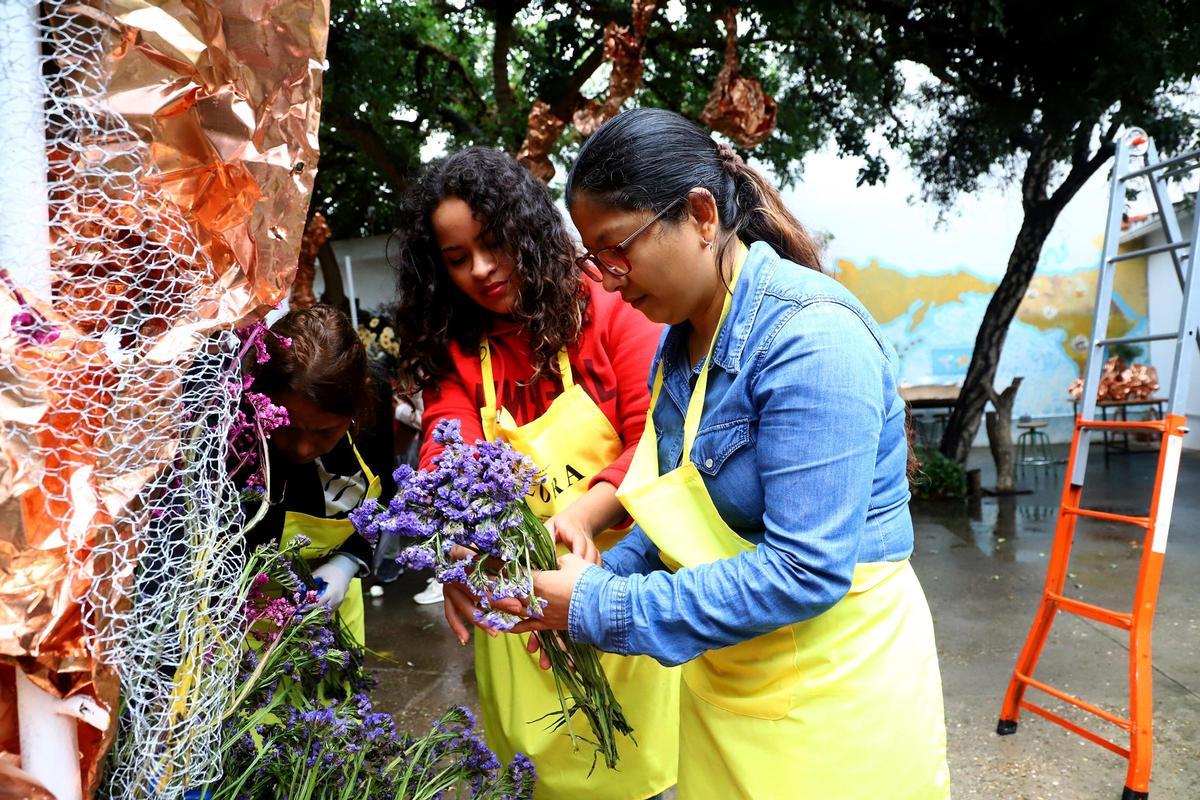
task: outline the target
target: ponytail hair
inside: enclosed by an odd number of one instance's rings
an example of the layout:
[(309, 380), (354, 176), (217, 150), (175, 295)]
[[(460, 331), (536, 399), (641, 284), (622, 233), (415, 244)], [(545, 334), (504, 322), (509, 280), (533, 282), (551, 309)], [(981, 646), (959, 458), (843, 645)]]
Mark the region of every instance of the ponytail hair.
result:
[[(676, 112), (648, 108), (623, 111), (599, 128), (584, 144), (567, 178), (566, 201), (569, 208), (580, 193), (603, 205), (620, 210), (660, 212), (697, 187), (708, 190), (715, 200), (723, 236), (717, 263), (724, 263), (724, 251), (737, 237), (749, 244), (766, 242), (784, 259), (820, 271), (821, 249), (802, 224), (787, 209), (777, 189), (727, 145), (717, 143), (705, 131)], [(665, 218), (681, 223), (689, 212), (687, 203)]]

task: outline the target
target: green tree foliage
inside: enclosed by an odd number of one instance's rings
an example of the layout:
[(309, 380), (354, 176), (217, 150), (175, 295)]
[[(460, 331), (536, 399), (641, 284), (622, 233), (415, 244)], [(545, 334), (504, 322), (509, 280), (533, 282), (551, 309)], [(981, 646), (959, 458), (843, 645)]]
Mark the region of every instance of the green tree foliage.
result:
[[(631, 25), (630, 2), (567, 0), (333, 0), (320, 136), (322, 153), (313, 209), (325, 213), (335, 237), (384, 233), (394, 226), (398, 196), (420, 165), (422, 147), (434, 141), (450, 149), (475, 144), (501, 147), (515, 154), (525, 136), (529, 110), (540, 99), (566, 119), (586, 97), (604, 93), (607, 79), (602, 35), (607, 24)], [(766, 13), (744, 8), (740, 15), (744, 38), (739, 44), (742, 73), (760, 78), (767, 92), (778, 101), (778, 132), (753, 152), (785, 180), (797, 178), (800, 159), (827, 139), (833, 117), (825, 112), (827, 104), (813, 97), (813, 83), (796, 70), (796, 47), (789, 30), (773, 36)], [(642, 88), (630, 103), (673, 108), (694, 119), (700, 115), (722, 64), (726, 38), (718, 19), (726, 4), (692, 4), (661, 7), (648, 28)], [(580, 141), (570, 126), (560, 140), (560, 164), (566, 164)]]

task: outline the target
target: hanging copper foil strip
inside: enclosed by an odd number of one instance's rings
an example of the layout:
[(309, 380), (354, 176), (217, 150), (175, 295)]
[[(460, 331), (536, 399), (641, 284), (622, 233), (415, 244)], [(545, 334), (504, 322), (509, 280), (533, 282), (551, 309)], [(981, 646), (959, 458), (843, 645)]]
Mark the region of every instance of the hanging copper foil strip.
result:
[(555, 169), (549, 158), (550, 153), (566, 125), (565, 121), (554, 115), (549, 104), (539, 100), (534, 102), (528, 117), (528, 126), (526, 138), (517, 155), (517, 160), (522, 164), (536, 177), (546, 183), (554, 175)]
[(314, 283), (318, 256), (322, 248), (331, 236), (331, 231), (323, 214), (317, 212), (309, 219), (302, 238), (296, 274), (289, 303), (292, 308), (309, 308), (316, 304), (317, 299), (314, 293)]
[(723, 19), (726, 30), (726, 46), (725, 61), (700, 118), (701, 122), (727, 137), (741, 147), (752, 148), (766, 140), (775, 129), (777, 112), (776, 102), (764, 91), (759, 80), (740, 75), (737, 42), (736, 8), (729, 8)]

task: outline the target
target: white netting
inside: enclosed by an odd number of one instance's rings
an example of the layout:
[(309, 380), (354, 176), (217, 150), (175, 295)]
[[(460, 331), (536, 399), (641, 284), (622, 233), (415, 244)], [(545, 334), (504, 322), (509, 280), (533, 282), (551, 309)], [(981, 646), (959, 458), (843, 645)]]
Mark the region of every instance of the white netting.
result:
[[(49, 410), (31, 425), (0, 419), (0, 435), (33, 446), (31, 463), (42, 462), (40, 511), (65, 537), (90, 653), (117, 671), (121, 688), (120, 724), (103, 792), (106, 796), (172, 798), (212, 777), (217, 765), (221, 716), (234, 688), (240, 610), (235, 595), (241, 563), (238, 500), (226, 470), (227, 435), (240, 391), (239, 342), (230, 331), (200, 334), (221, 288), (210, 285), (212, 270), (190, 227), (156, 190), (149, 148), (107, 104), (106, 39), (110, 31), (103, 5), (60, 0), (1, 0), (6, 14), (40, 8), (36, 24), (43, 81), (31, 80), (13, 55), (25, 47), (10, 25), (0, 26), (0, 81), (6, 81), (0, 117), (29, 102), (43, 106), (45, 154), (20, 149), (29, 134), (0, 124), (0, 151), (8, 159), (46, 160), (50, 244), (48, 316), (41, 333), (52, 330), (56, 340), (23, 342), (20, 359), (0, 364), (10, 385), (0, 388), (18, 404), (48, 398)], [(36, 264), (3, 264), (17, 290), (28, 289), (44, 277)], [(0, 224), (0, 254), (19, 252), (31, 230)]]

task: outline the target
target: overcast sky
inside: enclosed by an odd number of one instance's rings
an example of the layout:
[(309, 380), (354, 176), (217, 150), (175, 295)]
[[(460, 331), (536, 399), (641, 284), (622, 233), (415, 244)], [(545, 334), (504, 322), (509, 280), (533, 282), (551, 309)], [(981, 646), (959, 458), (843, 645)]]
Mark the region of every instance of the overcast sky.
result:
[[(922, 201), (916, 179), (900, 159), (893, 159), (886, 185), (855, 187), (859, 160), (840, 158), (826, 150), (807, 158), (802, 183), (783, 192), (788, 205), (808, 227), (834, 235), (828, 251), (832, 259), (847, 258), (860, 263), (876, 258), (887, 265), (910, 273), (938, 273), (965, 268), (993, 281), (1002, 274), (1022, 218), (1019, 187), (996, 182), (975, 194), (962, 196), (939, 227), (937, 208)], [(1098, 259), (1108, 193), (1108, 170), (1103, 167), (1066, 207), (1047, 242), (1039, 268), (1047, 273), (1071, 271), (1095, 265)]]

